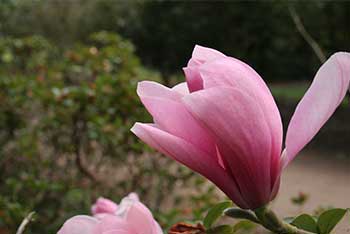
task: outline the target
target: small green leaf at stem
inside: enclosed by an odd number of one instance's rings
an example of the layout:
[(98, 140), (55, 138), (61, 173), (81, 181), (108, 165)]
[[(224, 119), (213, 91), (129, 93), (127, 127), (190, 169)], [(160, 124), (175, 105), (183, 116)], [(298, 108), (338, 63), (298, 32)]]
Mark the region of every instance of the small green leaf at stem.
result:
[(226, 201), (217, 204), (209, 209), (209, 210), (206, 216), (203, 221), (204, 226), (208, 229), (209, 229), (218, 218), (221, 217), (225, 209), (226, 209), (231, 206), (232, 206), (232, 202), (230, 201)]
[(249, 210), (244, 210), (239, 208), (233, 207), (231, 208), (229, 208), (224, 211), (224, 214), (232, 218), (241, 219), (246, 219), (256, 223), (259, 223), (259, 221), (253, 212)]
[(222, 225), (218, 226), (208, 229), (206, 233), (209, 234), (233, 234), (234, 232), (234, 230), (232, 226), (228, 225)]
[(256, 228), (256, 224), (252, 222), (247, 220), (242, 220), (244, 221), (241, 221), (235, 224), (233, 228), (234, 229), (234, 233), (235, 233), (240, 230), (244, 230), (244, 233), (249, 232), (253, 229)]
[(284, 220), (283, 221), (289, 224), (291, 224), (295, 218), (296, 217), (286, 217), (282, 219)]
[(318, 233), (317, 224), (314, 218), (311, 216), (307, 214), (302, 214), (295, 218), (291, 223), (291, 225), (296, 226), (297, 228), (305, 230), (310, 232), (317, 233)]
[(342, 209), (336, 208), (338, 209), (334, 209), (328, 210), (324, 212), (319, 216), (317, 224), (319, 233), (322, 234), (329, 234), (344, 216), (347, 210), (346, 209)]

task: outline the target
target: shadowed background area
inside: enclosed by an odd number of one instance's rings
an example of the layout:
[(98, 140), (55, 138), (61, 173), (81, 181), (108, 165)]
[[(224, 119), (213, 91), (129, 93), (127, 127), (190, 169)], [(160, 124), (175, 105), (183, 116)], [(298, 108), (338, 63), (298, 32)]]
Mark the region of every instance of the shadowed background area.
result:
[[(202, 178), (170, 160), (156, 153), (139, 141), (128, 131), (135, 121), (150, 122), (151, 118), (142, 106), (135, 92), (137, 82), (143, 80), (154, 80), (170, 86), (184, 81), (182, 70), (191, 56), (191, 52), (195, 44), (214, 48), (226, 54), (242, 60), (252, 66), (267, 82), (279, 106), (285, 127), (288, 123), (297, 103), (305, 92), (322, 62), (335, 51), (350, 51), (350, 1), (240, 1), (228, 2), (80, 0), (70, 1), (40, 0), (36, 1), (2, 0), (0, 6), (0, 234), (13, 233), (25, 215), (34, 209), (37, 213), (36, 222), (32, 223), (26, 233), (55, 233), (64, 220), (75, 214), (89, 213), (90, 205), (98, 196), (105, 196), (117, 201), (131, 191), (139, 193), (141, 200), (147, 204), (165, 229), (171, 224), (184, 218), (196, 220), (203, 217), (207, 208), (220, 199), (216, 189)], [(287, 216), (301, 210), (316, 212), (328, 206), (350, 206), (344, 198), (350, 195), (346, 183), (349, 178), (350, 130), (348, 100), (344, 102), (335, 114), (308, 147), (288, 169), (282, 184), (281, 193), (274, 205), (278, 211)], [(328, 190), (337, 191), (331, 199), (325, 195)]]

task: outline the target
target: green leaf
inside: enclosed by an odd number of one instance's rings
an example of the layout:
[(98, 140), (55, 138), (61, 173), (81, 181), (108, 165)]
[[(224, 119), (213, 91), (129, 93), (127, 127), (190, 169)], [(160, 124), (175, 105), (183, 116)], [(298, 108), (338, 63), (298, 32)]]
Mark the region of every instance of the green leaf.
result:
[(319, 232), (321, 234), (329, 234), (338, 223), (344, 216), (346, 212), (346, 209), (332, 209), (324, 212), (320, 215), (317, 223)]
[(209, 210), (203, 222), (205, 227), (208, 229), (209, 229), (216, 220), (222, 215), (224, 210), (233, 205), (231, 201), (226, 201), (217, 204), (209, 209)]
[(291, 223), (293, 225), (297, 227), (298, 228), (311, 232), (316, 233), (318, 232), (317, 225), (317, 224), (314, 218), (311, 216), (307, 214), (302, 214), (294, 219)]
[(244, 230), (244, 233), (252, 231), (257, 225), (254, 223), (248, 220), (245, 220), (241, 221), (235, 224), (233, 228), (234, 230), (234, 232), (236, 232), (240, 230)]
[(243, 210), (239, 208), (233, 207), (231, 208), (229, 208), (224, 211), (224, 214), (227, 216), (238, 219), (246, 219), (252, 221), (256, 223), (259, 223), (259, 221), (253, 212), (252, 212), (248, 210)]
[(234, 232), (234, 230), (232, 226), (228, 225), (219, 225), (221, 226), (217, 226), (213, 228), (208, 229), (206, 232), (208, 234), (233, 234)]

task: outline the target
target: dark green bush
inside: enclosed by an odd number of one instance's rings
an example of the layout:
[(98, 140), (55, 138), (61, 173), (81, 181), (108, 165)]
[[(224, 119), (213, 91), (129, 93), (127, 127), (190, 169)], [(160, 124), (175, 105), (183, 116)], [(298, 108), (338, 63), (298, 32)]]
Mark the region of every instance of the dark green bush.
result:
[[(54, 233), (66, 218), (75, 214), (88, 213), (91, 203), (99, 196), (107, 196), (117, 201), (129, 192), (135, 191), (139, 193), (143, 201), (155, 211), (163, 224), (171, 224), (168, 220), (175, 219), (182, 208), (181, 204), (183, 193), (175, 193), (185, 184), (192, 184), (197, 189), (207, 189), (198, 177), (193, 177), (194, 174), (164, 157), (154, 156), (129, 130), (135, 121), (151, 121), (150, 117), (142, 106), (135, 92), (138, 80), (161, 80), (160, 76), (155, 72), (145, 69), (135, 55), (133, 45), (115, 34), (100, 32), (90, 36), (87, 43), (77, 44), (69, 49), (62, 50), (54, 46), (42, 37), (4, 38), (0, 40), (0, 162), (0, 231), (12, 233), (27, 213), (35, 209), (38, 219), (29, 229), (34, 233)], [(194, 196), (197, 206), (194, 207), (196, 216), (200, 216), (201, 210), (215, 198)], [(169, 205), (173, 205), (176, 209), (169, 209)]]

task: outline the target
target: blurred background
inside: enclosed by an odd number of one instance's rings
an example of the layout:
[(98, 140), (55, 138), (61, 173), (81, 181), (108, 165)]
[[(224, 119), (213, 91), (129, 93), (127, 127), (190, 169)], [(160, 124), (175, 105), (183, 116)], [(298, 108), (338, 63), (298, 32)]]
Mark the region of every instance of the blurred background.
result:
[[(157, 154), (134, 137), (129, 130), (135, 121), (148, 122), (151, 118), (142, 106), (135, 92), (137, 82), (141, 80), (154, 80), (169, 86), (185, 81), (181, 67), (186, 65), (195, 44), (211, 47), (244, 61), (253, 67), (269, 85), (280, 108), (285, 128), (296, 105), (309, 85), (321, 63), (335, 51), (350, 51), (350, 1), (232, 1), (222, 2), (182, 1), (54, 0), (1, 0), (0, 5), (0, 234), (13, 233), (27, 213), (34, 210), (38, 213), (35, 221), (26, 233), (55, 233), (64, 220), (75, 214), (89, 213), (90, 206), (98, 196), (108, 197), (117, 202), (127, 193), (135, 191), (152, 210), (164, 228), (185, 217), (193, 220), (201, 218), (208, 207), (221, 199), (222, 194), (202, 178), (170, 160)], [(304, 210), (315, 212), (329, 206), (349, 207), (350, 186), (349, 182), (350, 128), (348, 102), (345, 102), (298, 159), (287, 170), (282, 183), (281, 192), (274, 205), (279, 212), (288, 215)]]

